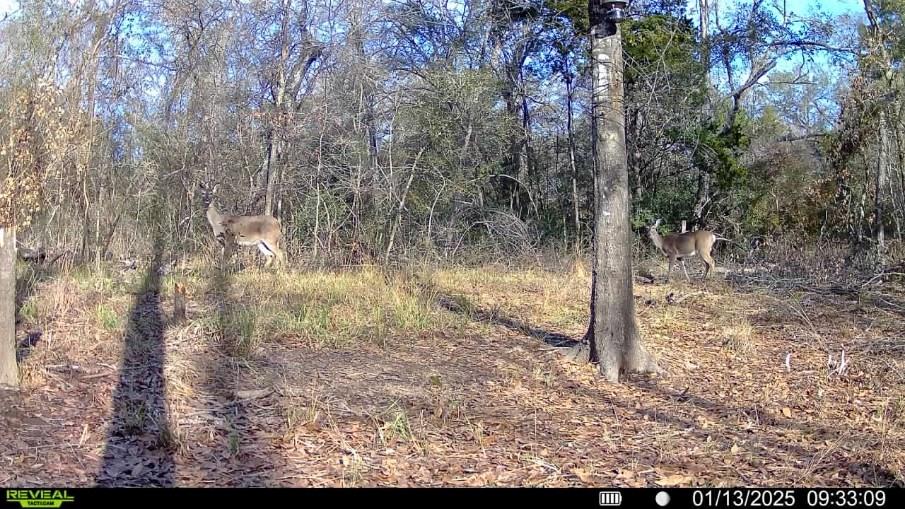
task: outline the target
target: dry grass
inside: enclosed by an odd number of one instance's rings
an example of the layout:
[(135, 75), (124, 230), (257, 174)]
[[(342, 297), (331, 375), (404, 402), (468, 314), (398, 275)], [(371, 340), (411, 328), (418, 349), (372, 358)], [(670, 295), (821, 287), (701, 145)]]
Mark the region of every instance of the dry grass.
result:
[[(191, 312), (198, 319), (215, 316), (220, 323), (217, 328), (239, 337), (232, 341), (244, 345), (239, 349), (249, 354), (263, 339), (312, 348), (341, 348), (365, 342), (386, 346), (387, 341), (397, 341), (416, 336), (430, 330), (452, 328), (456, 321), (433, 306), (426, 291), (413, 282), (388, 278), (376, 270), (367, 269), (355, 272), (307, 271), (294, 272), (289, 278), (274, 272), (251, 269), (228, 277), (229, 291), (216, 295), (216, 289), (209, 287), (210, 276), (203, 272), (182, 277), (197, 305)], [(225, 302), (229, 311), (216, 311)]]
[[(700, 283), (636, 284), (635, 301), (644, 340), (667, 370), (666, 378), (631, 378), (618, 385), (602, 384), (593, 367), (570, 364), (538, 338), (550, 332), (578, 338), (586, 326), (589, 276), (586, 267), (516, 270), (500, 266), (444, 269), (426, 266), (390, 275), (370, 268), (352, 271), (294, 270), (284, 275), (251, 268), (225, 277), (200, 264), (163, 278), (160, 308), (167, 326), (163, 334), (165, 403), (126, 411), (116, 426), (132, 434), (159, 430), (150, 442), (170, 452), (152, 464), (168, 463), (177, 485), (362, 486), (512, 485), (527, 486), (604, 485), (883, 485), (904, 482), (905, 468), (905, 380), (902, 375), (901, 316), (894, 307), (865, 305), (865, 297), (740, 289), (721, 279)], [(23, 351), (23, 380), (27, 396), (11, 406), (0, 427), (18, 430), (0, 441), (0, 453), (6, 465), (0, 483), (19, 487), (53, 484), (92, 485), (103, 453), (123, 350), (123, 334), (143, 319), (131, 309), (142, 286), (142, 273), (109, 271), (59, 274), (36, 281), (21, 308), (21, 333), (40, 329), (43, 339)], [(170, 324), (173, 281), (185, 281), (188, 291), (187, 321)], [(826, 363), (844, 350), (849, 363), (842, 372)], [(901, 294), (886, 288), (881, 298), (896, 303)], [(52, 421), (27, 418), (38, 413), (56, 416)], [(171, 425), (161, 426), (161, 412)]]
[(730, 350), (739, 354), (747, 354), (752, 352), (755, 346), (753, 340), (754, 332), (752, 326), (746, 321), (741, 321), (737, 323), (727, 325), (724, 329), (723, 334), (725, 338), (723, 344)]

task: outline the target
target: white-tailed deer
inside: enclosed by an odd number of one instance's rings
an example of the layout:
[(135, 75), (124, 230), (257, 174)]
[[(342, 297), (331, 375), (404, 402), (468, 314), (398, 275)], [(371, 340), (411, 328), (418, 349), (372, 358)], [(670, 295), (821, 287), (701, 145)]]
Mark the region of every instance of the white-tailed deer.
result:
[(685, 265), (685, 257), (699, 256), (703, 260), (706, 266), (702, 279), (706, 279), (710, 271), (714, 269), (715, 264), (711, 254), (712, 248), (718, 237), (710, 231), (701, 230), (670, 234), (662, 238), (657, 230), (661, 220), (657, 219), (653, 225), (648, 228), (650, 238), (654, 245), (668, 258), (669, 264), (667, 276), (669, 282), (672, 269), (676, 261), (680, 261), (687, 280), (690, 281)]
[(257, 246), (266, 258), (265, 267), (270, 267), (275, 257), (279, 266), (285, 264), (285, 252), (280, 248), (281, 238), (281, 224), (279, 220), (269, 215), (236, 216), (232, 215), (221, 215), (214, 204), (214, 196), (217, 186), (209, 191), (205, 186), (201, 185), (202, 192), (207, 205), (206, 217), (213, 230), (215, 236), (223, 249), (222, 253), (229, 259), (233, 254), (236, 246)]

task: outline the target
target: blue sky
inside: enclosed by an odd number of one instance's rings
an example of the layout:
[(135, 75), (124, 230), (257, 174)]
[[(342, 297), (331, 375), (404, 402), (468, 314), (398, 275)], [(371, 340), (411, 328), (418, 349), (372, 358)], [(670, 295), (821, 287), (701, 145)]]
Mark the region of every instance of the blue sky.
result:
[[(787, 10), (799, 15), (807, 15), (812, 9), (817, 8), (830, 14), (839, 14), (850, 13), (859, 14), (863, 12), (863, 2), (860, 0), (773, 0), (775, 4), (780, 5), (785, 4)], [(696, 10), (697, 0), (688, 0), (689, 11)], [(723, 0), (719, 2), (720, 7), (736, 4), (731, 0)]]
[(787, 0), (786, 4), (788, 9), (801, 14), (807, 14), (811, 7), (818, 6), (824, 11), (831, 14), (841, 14), (848, 13), (859, 14), (863, 13), (863, 2), (854, 0), (824, 0), (820, 1), (806, 0)]

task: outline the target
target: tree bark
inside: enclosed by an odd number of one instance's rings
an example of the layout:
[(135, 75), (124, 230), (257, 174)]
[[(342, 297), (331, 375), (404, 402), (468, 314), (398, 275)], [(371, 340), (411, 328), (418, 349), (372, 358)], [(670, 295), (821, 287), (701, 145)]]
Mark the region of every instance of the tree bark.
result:
[(617, 25), (606, 20), (602, 0), (589, 0), (593, 84), (592, 107), (592, 125), (594, 152), (595, 209), (594, 256), (592, 283), (591, 319), (586, 337), (590, 362), (598, 362), (601, 375), (610, 382), (617, 382), (622, 372), (655, 372), (660, 371), (652, 356), (642, 345), (634, 309), (631, 255), (630, 203), (628, 189), (628, 166), (625, 141), (625, 118), (623, 94), (623, 62), (620, 31)]
[(16, 355), (15, 330), (15, 279), (16, 242), (15, 227), (0, 227), (0, 386), (7, 386), (18, 387), (19, 379)]

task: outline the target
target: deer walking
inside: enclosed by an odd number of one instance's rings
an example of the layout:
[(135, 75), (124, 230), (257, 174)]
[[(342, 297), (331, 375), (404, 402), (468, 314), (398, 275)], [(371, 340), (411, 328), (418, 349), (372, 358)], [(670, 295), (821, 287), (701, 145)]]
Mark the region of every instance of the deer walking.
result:
[(678, 260), (681, 264), (687, 280), (691, 281), (685, 266), (685, 258), (689, 257), (698, 256), (703, 260), (706, 266), (702, 280), (706, 280), (709, 273), (716, 266), (711, 254), (712, 247), (719, 238), (712, 232), (701, 230), (669, 234), (662, 238), (656, 229), (662, 221), (658, 218), (653, 225), (648, 228), (650, 238), (654, 245), (668, 258), (669, 264), (666, 281), (670, 281), (670, 277), (674, 264)]
[(281, 238), (281, 224), (279, 220), (269, 215), (255, 215), (247, 216), (221, 215), (214, 203), (214, 195), (217, 185), (209, 192), (202, 184), (202, 188), (207, 206), (206, 216), (215, 236), (222, 247), (222, 253), (228, 259), (234, 254), (236, 246), (256, 246), (266, 258), (265, 267), (269, 267), (276, 257), (278, 266), (283, 266), (285, 262), (285, 252), (280, 248)]

